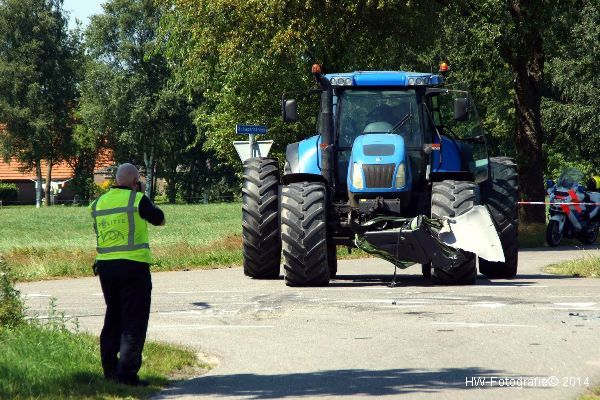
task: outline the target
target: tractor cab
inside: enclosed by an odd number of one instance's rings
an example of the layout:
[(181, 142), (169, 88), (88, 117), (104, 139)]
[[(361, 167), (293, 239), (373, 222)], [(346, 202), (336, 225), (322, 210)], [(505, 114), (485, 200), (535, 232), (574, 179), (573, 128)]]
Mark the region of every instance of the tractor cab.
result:
[[(332, 152), (332, 185), (335, 199), (355, 207), (361, 202), (377, 199), (379, 203), (394, 205), (384, 208), (397, 215), (412, 216), (424, 211), (417, 206), (426, 201), (427, 186), (430, 182), (451, 179), (482, 181), (487, 178), (487, 152), (485, 139), (479, 118), (467, 91), (443, 87), (444, 77), (440, 75), (394, 71), (361, 71), (350, 73), (323, 75), (331, 87), (332, 132), (330, 141)], [(288, 146), (285, 174), (321, 174), (321, 160), (323, 156), (317, 143), (322, 144), (323, 119), (319, 118), (317, 129), (319, 134)], [(284, 120), (287, 100), (283, 100)]]

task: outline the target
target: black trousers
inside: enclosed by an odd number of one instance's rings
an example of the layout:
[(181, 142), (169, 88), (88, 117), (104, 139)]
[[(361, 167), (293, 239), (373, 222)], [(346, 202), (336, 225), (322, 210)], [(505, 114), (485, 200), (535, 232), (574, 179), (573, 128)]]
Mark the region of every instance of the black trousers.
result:
[(98, 262), (98, 272), (106, 306), (106, 313), (103, 327), (100, 338), (100, 349), (104, 376), (108, 379), (114, 379), (127, 383), (134, 383), (139, 379), (137, 374), (141, 366), (142, 360), (142, 352), (146, 336), (150, 309), (152, 284), (148, 264), (134, 263), (127, 260), (112, 260)]

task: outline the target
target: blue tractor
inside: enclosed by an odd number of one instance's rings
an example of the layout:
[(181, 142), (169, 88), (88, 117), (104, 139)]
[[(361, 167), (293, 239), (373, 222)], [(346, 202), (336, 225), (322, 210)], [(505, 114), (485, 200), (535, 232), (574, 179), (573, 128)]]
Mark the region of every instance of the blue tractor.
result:
[[(423, 275), (442, 285), (475, 284), (478, 270), (488, 278), (511, 278), (517, 274), (517, 172), (515, 162), (508, 157), (488, 157), (486, 137), (468, 92), (445, 86), (445, 73), (436, 74), (393, 71), (380, 71), (322, 74), (319, 66), (315, 65), (312, 72), (319, 87), (314, 90), (320, 98), (319, 116), (315, 135), (287, 146), (285, 165), (281, 175), (277, 158), (254, 157), (244, 161), (243, 213), (244, 273), (262, 280), (280, 276), (280, 262), (283, 261), (285, 283), (290, 286), (325, 286), (337, 273), (336, 246), (362, 247), (402, 266), (421, 263)], [(457, 217), (478, 205), (486, 206), (497, 231), (504, 254), (504, 262), (490, 262), (462, 249), (450, 254), (433, 237), (437, 235), (425, 224), (405, 230), (407, 221), (414, 225), (421, 215), (429, 222), (442, 217)], [(282, 99), (282, 118), (287, 122), (298, 121), (298, 101), (285, 94)]]

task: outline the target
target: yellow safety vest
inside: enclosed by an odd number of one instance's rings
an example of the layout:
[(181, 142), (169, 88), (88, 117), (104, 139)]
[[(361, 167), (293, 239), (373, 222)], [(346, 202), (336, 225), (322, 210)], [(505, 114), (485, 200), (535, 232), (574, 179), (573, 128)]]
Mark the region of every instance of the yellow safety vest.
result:
[(124, 259), (147, 263), (151, 263), (151, 256), (149, 245), (147, 222), (139, 214), (138, 208), (143, 195), (133, 190), (112, 188), (109, 192), (99, 197), (89, 206), (93, 218), (97, 241), (97, 255), (96, 260), (107, 260)]

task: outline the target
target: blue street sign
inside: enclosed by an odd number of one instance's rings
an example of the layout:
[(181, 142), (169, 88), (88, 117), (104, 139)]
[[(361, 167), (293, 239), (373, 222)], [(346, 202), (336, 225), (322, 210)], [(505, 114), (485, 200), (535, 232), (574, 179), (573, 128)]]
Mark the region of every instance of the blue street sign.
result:
[(266, 126), (254, 125), (244, 125), (236, 124), (236, 134), (266, 134), (267, 132), (267, 128)]

